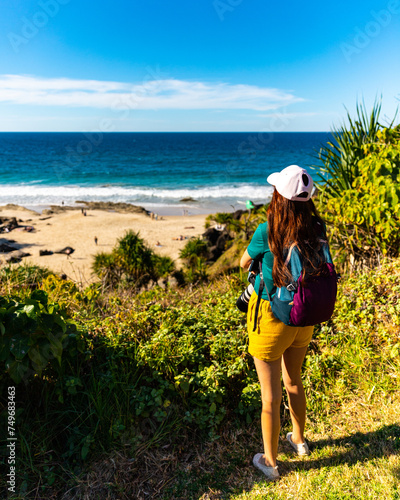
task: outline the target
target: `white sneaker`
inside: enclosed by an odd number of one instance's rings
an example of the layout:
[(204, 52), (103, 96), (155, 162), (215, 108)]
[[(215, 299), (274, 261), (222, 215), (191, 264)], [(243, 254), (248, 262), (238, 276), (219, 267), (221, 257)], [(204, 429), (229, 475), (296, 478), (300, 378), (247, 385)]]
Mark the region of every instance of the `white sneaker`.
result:
[(260, 458), (261, 460), (263, 455), (262, 453), (257, 453), (253, 458), (253, 462), (254, 466), (263, 472), (268, 479), (268, 480), (273, 481), (280, 479), (280, 475), (278, 471), (278, 466), (272, 467), (267, 466), (260, 462)]
[(296, 444), (292, 441), (291, 436), (292, 438), (292, 432), (289, 432), (286, 436), (286, 438), (291, 445), (296, 451), (299, 456), (305, 456), (310, 454), (309, 448), (307, 442), (302, 443), (300, 444)]

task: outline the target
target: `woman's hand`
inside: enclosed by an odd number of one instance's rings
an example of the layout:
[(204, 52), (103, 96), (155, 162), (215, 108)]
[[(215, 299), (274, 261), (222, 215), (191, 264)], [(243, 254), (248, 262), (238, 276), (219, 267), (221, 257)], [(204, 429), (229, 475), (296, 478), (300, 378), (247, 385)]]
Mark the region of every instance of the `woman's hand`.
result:
[(243, 269), (248, 270), (249, 267), (252, 260), (246, 249), (240, 261), (240, 265)]

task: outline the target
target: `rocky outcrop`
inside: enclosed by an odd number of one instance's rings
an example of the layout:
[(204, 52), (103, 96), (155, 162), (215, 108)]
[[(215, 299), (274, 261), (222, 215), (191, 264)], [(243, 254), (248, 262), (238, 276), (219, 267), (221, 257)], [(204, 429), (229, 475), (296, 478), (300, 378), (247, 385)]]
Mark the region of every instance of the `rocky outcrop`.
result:
[(247, 212), (246, 210), (236, 210), (232, 215), (233, 220), (239, 220), (244, 213), (248, 213)]
[(49, 209), (42, 210), (42, 215), (48, 215), (60, 213), (67, 211), (76, 210), (99, 210), (114, 211), (124, 213), (141, 213), (149, 215), (148, 211), (142, 207), (127, 203), (101, 202), (90, 202), (79, 200), (76, 203), (83, 206), (51, 205)]
[(215, 228), (208, 228), (202, 236), (207, 243), (209, 249), (209, 253), (207, 259), (208, 262), (215, 262), (226, 250), (230, 243), (233, 239), (230, 233), (226, 229), (218, 230)]
[(19, 227), (19, 223), (15, 217), (7, 218), (0, 217), (0, 233), (9, 232), (18, 227)]
[(216, 245), (216, 243), (221, 234), (221, 231), (219, 231), (214, 228), (209, 227), (202, 236), (204, 240), (206, 240), (209, 245), (212, 246)]
[(84, 204), (86, 209), (101, 210), (114, 210), (118, 212), (127, 213), (137, 213), (150, 214), (147, 210), (140, 206), (138, 206), (128, 203), (116, 202), (118, 203), (110, 202), (95, 202), (77, 201), (75, 203)]
[(197, 200), (196, 200), (189, 196), (190, 197), (185, 197), (180, 200), (180, 202), (197, 202)]

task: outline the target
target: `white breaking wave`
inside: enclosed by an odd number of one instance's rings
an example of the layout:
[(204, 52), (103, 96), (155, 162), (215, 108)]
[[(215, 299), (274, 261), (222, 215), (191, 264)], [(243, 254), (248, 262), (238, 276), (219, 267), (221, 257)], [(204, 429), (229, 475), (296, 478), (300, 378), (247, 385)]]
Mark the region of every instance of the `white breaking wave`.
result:
[(139, 204), (154, 203), (165, 205), (175, 204), (186, 197), (202, 203), (210, 202), (214, 203), (247, 200), (259, 202), (265, 202), (269, 200), (274, 189), (270, 186), (260, 186), (247, 184), (230, 186), (214, 186), (197, 188), (183, 188), (173, 189), (142, 187), (131, 187), (111, 185), (83, 186), (53, 186), (21, 184), (17, 185), (0, 185), (0, 205), (11, 203), (25, 206), (30, 205), (43, 205), (74, 204), (77, 200), (92, 201), (100, 201), (123, 202)]

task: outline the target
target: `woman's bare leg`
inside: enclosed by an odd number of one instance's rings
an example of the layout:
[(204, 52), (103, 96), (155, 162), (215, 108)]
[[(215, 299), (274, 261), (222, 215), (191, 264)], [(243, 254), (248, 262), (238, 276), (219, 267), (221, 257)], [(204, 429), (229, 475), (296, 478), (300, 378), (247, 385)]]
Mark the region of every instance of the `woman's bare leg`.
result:
[(280, 428), (280, 406), (282, 397), (281, 378), (281, 358), (272, 362), (267, 362), (254, 358), (255, 365), (260, 383), (261, 387), (262, 406), (261, 419), (261, 425), (264, 448), (264, 458), (266, 466), (275, 467), (278, 449), (278, 445)]
[(300, 348), (289, 347), (284, 353), (282, 359), (282, 375), (284, 384), (288, 397), (291, 418), (293, 426), (293, 433), (291, 439), (296, 444), (302, 444), (305, 440), (304, 433), (306, 414), (306, 401), (304, 389), (301, 378), (301, 368), (308, 347)]

